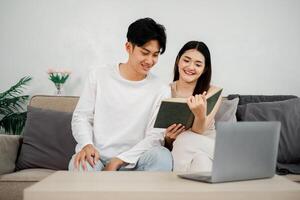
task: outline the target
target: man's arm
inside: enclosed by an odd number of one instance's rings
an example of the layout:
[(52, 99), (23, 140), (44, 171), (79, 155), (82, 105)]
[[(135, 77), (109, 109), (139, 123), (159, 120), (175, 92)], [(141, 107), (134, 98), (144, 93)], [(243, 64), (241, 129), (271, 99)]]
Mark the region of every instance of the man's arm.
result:
[(76, 152), (79, 152), (82, 148), (88, 144), (93, 144), (92, 140), (93, 128), (94, 110), (95, 106), (96, 92), (96, 82), (95, 71), (91, 71), (89, 75), (84, 87), (84, 88), (77, 105), (73, 113), (72, 122), (72, 132), (75, 139), (78, 144), (76, 148)]
[(83, 169), (86, 170), (86, 165), (85, 161), (87, 160), (90, 164), (92, 168), (99, 159), (99, 153), (97, 149), (93, 146), (93, 142), (92, 138), (93, 132), (94, 108), (95, 109), (97, 87), (96, 84), (96, 76), (95, 70), (90, 73), (86, 82), (78, 103), (72, 117), (72, 132), (75, 139), (77, 143), (76, 150), (76, 155), (74, 160), (74, 164), (75, 168), (79, 168), (79, 164), (82, 164)]
[(118, 155), (117, 158), (124, 162), (123, 165), (128, 163), (130, 168), (131, 167), (135, 166), (140, 156), (147, 151), (156, 146), (162, 146), (164, 143), (164, 134), (165, 130), (163, 129), (154, 128), (155, 119), (156, 119), (162, 99), (168, 98), (171, 96), (170, 89), (167, 87), (162, 90), (162, 91), (156, 101), (155, 100), (154, 108), (152, 108), (151, 116), (146, 129), (145, 138), (138, 143), (130, 149), (129, 150)]

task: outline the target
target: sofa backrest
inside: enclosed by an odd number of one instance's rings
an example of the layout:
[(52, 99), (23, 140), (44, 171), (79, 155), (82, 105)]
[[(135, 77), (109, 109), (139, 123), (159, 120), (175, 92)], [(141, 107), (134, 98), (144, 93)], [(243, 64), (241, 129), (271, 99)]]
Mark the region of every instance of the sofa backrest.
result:
[[(77, 96), (62, 96), (42, 95), (36, 95), (31, 98), (29, 105), (35, 107), (40, 108), (53, 110), (65, 112), (72, 112), (74, 111), (79, 99), (79, 97)], [(228, 98), (226, 97), (222, 97), (222, 101), (226, 100)]]
[(79, 97), (77, 96), (60, 96), (42, 95), (36, 95), (31, 98), (29, 105), (34, 107), (48, 109), (65, 112), (73, 112), (76, 106), (79, 99)]

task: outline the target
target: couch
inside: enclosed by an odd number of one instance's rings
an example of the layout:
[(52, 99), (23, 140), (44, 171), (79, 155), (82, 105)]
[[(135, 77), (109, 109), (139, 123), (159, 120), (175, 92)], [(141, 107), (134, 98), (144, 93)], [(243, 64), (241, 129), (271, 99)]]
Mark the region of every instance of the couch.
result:
[[(17, 157), (19, 156), (21, 147), (23, 141), (21, 136), (9, 135), (0, 135), (0, 156), (7, 154), (10, 159), (9, 161), (0, 163), (1, 168), (11, 173), (5, 173), (0, 176), (0, 200), (4, 199), (11, 200), (19, 200), (23, 199), (23, 190), (27, 187), (39, 181), (56, 171), (52, 169), (40, 168), (32, 168), (15, 171), (15, 163), (18, 159)], [(71, 112), (74, 110), (79, 98), (78, 97), (50, 96), (42, 95), (32, 96), (29, 105), (38, 108), (44, 108), (59, 111), (67, 112)], [(5, 143), (6, 149), (4, 146)]]
[[(58, 156), (53, 153), (48, 155), (45, 160), (46, 165), (44, 162), (40, 162), (38, 154), (32, 153), (32, 157), (22, 159), (19, 157), (24, 157), (24, 151), (23, 147), (31, 143), (28, 141), (23, 141), (23, 137), (11, 135), (0, 135), (0, 156), (2, 157), (0, 160), (0, 199), (15, 200), (23, 198), (23, 189), (39, 181), (48, 176), (57, 170), (67, 170), (67, 163), (70, 157), (74, 152), (75, 143), (68, 137), (72, 137), (70, 133), (70, 125), (59, 129), (64, 129), (68, 132), (68, 136), (61, 134), (52, 138), (52, 140), (56, 140), (57, 145), (61, 145), (61, 149), (54, 150), (60, 152), (64, 150), (70, 149), (68, 153), (62, 156), (66, 158), (65, 159), (53, 164), (51, 156)], [(58, 116), (55, 118), (63, 118), (58, 121), (70, 120), (72, 112), (75, 108), (78, 101), (78, 97), (54, 96), (37, 95), (32, 97), (29, 104), (30, 111), (29, 116), (33, 109), (47, 109), (59, 112), (59, 116), (53, 114), (58, 114), (54, 112), (48, 116)], [(223, 103), (220, 109), (224, 114), (222, 116), (218, 113), (216, 117), (220, 120), (237, 120), (232, 118), (232, 114), (236, 114), (238, 100), (234, 102), (235, 109), (228, 111), (229, 104), (233, 104), (227, 98), (223, 98)], [(39, 130), (44, 129), (46, 133), (49, 129), (58, 128), (56, 127), (45, 127), (45, 125), (41, 125), (44, 116), (39, 116), (35, 118), (27, 118), (24, 135), (27, 134), (28, 127), (30, 122), (36, 124), (30, 124), (30, 126), (38, 126)], [(289, 179), (300, 183), (300, 175), (290, 174), (284, 175)], [(41, 140), (48, 136), (43, 133), (38, 131), (39, 135), (43, 134)], [(54, 118), (48, 123), (57, 123)], [(34, 110), (43, 114), (44, 110)], [(46, 151), (53, 151), (50, 149), (44, 149), (44, 155)], [(52, 146), (50, 138), (46, 138), (49, 142)], [(28, 163), (28, 159), (34, 160)], [(62, 116), (65, 113), (69, 113), (68, 115)], [(32, 144), (27, 148), (31, 148)], [(34, 147), (39, 149), (39, 146)]]

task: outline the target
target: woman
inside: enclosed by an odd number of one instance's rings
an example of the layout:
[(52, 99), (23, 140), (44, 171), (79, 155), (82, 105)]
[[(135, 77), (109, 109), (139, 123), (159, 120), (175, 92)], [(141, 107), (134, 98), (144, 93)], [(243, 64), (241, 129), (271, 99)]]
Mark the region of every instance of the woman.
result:
[(216, 113), (219, 108), (221, 101), (221, 95), (218, 100), (218, 101), (209, 115), (206, 115), (207, 104), (206, 103), (206, 99), (221, 89), (210, 84), (211, 80), (211, 61), (209, 49), (203, 42), (191, 41), (184, 45), (177, 55), (174, 68), (174, 82), (170, 84), (172, 93), (172, 97), (176, 97), (187, 98), (187, 104), (195, 116), (195, 118), (192, 126), (189, 130), (185, 130), (185, 127), (180, 124), (174, 124), (167, 128), (166, 131), (165, 141), (166, 145), (172, 152), (174, 163), (174, 171), (183, 171), (187, 172), (204, 171), (211, 171), (213, 157), (215, 132), (214, 119)]

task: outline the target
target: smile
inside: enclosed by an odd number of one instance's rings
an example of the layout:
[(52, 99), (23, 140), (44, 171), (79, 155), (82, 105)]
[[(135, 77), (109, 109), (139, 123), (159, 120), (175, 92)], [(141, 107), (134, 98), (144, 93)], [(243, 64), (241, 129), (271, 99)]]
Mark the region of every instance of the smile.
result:
[(194, 75), (196, 73), (191, 71), (185, 70), (183, 70), (185, 74), (190, 75)]
[(143, 69), (143, 70), (148, 71), (152, 68), (150, 67), (152, 66), (146, 65), (141, 64), (141, 65)]

